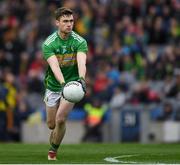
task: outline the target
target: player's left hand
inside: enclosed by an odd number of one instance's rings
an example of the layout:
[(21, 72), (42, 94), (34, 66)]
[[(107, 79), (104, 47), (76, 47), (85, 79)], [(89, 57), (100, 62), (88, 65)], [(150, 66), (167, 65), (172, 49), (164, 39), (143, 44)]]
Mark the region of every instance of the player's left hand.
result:
[(86, 94), (86, 83), (83, 77), (81, 77), (77, 80), (80, 84), (81, 83), (83, 89)]

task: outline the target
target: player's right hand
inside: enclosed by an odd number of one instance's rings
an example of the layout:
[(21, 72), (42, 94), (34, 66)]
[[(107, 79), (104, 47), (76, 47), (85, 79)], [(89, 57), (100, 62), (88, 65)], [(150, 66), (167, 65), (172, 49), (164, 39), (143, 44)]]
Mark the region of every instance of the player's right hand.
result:
[(62, 94), (63, 99), (64, 98), (63, 89), (64, 91), (65, 82), (63, 82), (60, 84), (62, 88), (61, 89), (62, 93), (61, 91)]

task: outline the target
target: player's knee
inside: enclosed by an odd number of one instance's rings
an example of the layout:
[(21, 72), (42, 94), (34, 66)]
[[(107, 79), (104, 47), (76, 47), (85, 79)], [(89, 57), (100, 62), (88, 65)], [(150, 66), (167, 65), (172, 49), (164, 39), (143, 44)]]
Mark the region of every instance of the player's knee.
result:
[(47, 122), (48, 128), (50, 129), (54, 129), (55, 127), (55, 122), (50, 120), (48, 121)]
[(57, 117), (56, 120), (56, 124), (60, 126), (65, 124), (66, 118), (64, 117)]

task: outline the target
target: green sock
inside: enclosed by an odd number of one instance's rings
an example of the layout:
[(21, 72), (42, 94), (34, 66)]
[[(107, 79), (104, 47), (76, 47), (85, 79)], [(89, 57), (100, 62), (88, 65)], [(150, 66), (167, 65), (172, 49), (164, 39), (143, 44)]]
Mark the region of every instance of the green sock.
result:
[(51, 143), (51, 146), (49, 150), (51, 151), (55, 151), (55, 153), (58, 149), (59, 147), (60, 146), (53, 143)]

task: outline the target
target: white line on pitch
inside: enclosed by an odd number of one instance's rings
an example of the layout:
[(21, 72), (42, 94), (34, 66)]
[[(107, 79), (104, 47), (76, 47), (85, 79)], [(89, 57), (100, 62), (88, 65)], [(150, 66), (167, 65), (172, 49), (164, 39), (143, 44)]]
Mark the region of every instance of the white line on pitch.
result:
[(137, 164), (137, 162), (129, 161), (124, 161), (116, 159), (118, 158), (126, 158), (131, 157), (138, 156), (141, 154), (135, 154), (131, 155), (124, 155), (113, 157), (106, 157), (104, 160), (108, 162), (117, 163), (130, 163)]

